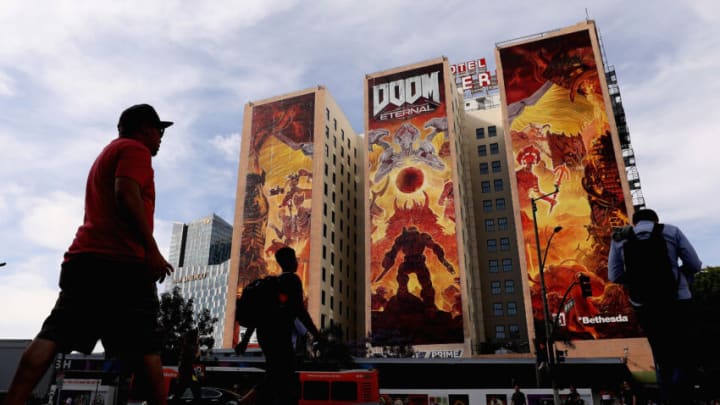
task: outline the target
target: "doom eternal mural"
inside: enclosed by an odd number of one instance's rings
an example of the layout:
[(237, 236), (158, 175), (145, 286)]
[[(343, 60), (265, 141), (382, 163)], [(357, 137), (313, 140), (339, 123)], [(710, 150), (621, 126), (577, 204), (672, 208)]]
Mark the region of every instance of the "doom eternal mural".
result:
[(299, 265), (297, 273), (303, 282), (306, 292), (310, 241), (310, 230), (312, 175), (312, 165), (315, 93), (311, 93), (264, 104), (252, 106), (250, 135), (242, 142), (249, 142), (244, 199), (243, 224), (240, 245), (237, 294), (241, 293), (243, 287), (255, 279), (271, 274), (279, 274), (281, 270), (274, 259), (274, 254), (280, 247), (289, 246), (296, 250)]
[[(638, 336), (639, 330), (629, 303), (621, 287), (607, 281), (607, 263), (611, 228), (627, 223), (626, 201), (621, 184), (621, 175), (615, 152), (619, 146), (613, 142), (599, 75), (603, 74), (602, 65), (593, 51), (591, 39), (596, 33), (590, 26), (577, 31), (550, 38), (498, 49), (506, 102), (507, 119), (515, 166), (522, 232), (519, 243), (525, 250), (534, 318), (537, 326), (543, 319), (538, 258), (532, 216), (531, 198), (538, 198), (536, 215), (543, 254), (548, 239), (556, 225), (563, 228), (554, 237), (548, 251), (544, 269), (551, 314), (559, 314), (559, 339), (595, 339)], [(580, 272), (591, 277), (593, 296), (586, 300), (578, 287), (570, 289), (565, 305), (559, 310), (562, 297)], [(557, 185), (559, 192), (552, 194)]]
[(367, 79), (368, 105), (369, 192), (371, 325), (372, 331), (397, 330), (412, 338), (413, 344), (459, 343), (463, 341), (462, 307), (460, 291), (452, 172), (450, 166), (450, 138), (444, 89), (444, 64), (435, 64), (389, 75)]

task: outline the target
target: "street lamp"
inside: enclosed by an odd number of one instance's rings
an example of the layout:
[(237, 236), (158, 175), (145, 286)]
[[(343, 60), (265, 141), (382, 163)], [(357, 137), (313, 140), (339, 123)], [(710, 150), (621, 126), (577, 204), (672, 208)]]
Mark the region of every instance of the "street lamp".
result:
[(555, 361), (554, 351), (552, 343), (550, 317), (544, 273), (545, 262), (551, 241), (555, 234), (562, 230), (562, 226), (556, 226), (548, 239), (545, 250), (545, 254), (542, 253), (541, 248), (536, 215), (537, 207), (536, 202), (556, 194), (559, 192), (559, 187), (556, 183), (554, 191), (531, 199), (532, 211), (537, 253), (538, 257), (539, 275), (541, 286), (541, 298), (542, 298), (545, 335), (545, 346), (548, 351), (548, 365), (553, 391), (554, 405), (560, 405), (559, 393), (554, 375)]

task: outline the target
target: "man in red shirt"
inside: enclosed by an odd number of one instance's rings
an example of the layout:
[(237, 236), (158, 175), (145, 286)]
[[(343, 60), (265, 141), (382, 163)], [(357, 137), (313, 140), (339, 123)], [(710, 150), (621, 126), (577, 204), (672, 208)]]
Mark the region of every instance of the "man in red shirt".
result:
[(127, 108), (121, 115), (118, 124), (119, 136), (104, 148), (90, 170), (86, 187), (84, 219), (64, 257), (59, 284), (61, 291), (52, 312), (45, 321), (40, 332), (25, 351), (6, 398), (6, 405), (25, 404), (33, 388), (47, 369), (57, 353), (68, 353), (74, 350), (90, 353), (100, 338), (108, 357), (117, 358), (125, 370), (135, 372), (136, 380), (147, 391), (142, 393), (152, 404), (166, 404), (160, 355), (162, 335), (158, 323), (159, 304), (156, 283), (175, 271), (161, 254), (153, 236), (153, 222), (155, 198), (154, 175), (150, 157), (157, 155), (165, 129), (173, 122), (161, 121), (155, 109), (146, 103)]

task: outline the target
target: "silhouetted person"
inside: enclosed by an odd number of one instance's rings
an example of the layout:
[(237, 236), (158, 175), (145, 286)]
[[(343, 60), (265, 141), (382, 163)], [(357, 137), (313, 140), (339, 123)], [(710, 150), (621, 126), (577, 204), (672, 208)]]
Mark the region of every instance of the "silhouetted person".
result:
[[(701, 262), (690, 242), (678, 227), (668, 224), (660, 224), (658, 216), (655, 211), (648, 209), (640, 209), (633, 214), (632, 220), (633, 224), (632, 231), (639, 240), (647, 240), (654, 230), (658, 231), (656, 224), (660, 225), (673, 275), (676, 282), (676, 296), (659, 301), (644, 302), (634, 297), (632, 287), (630, 291), (630, 300), (642, 329), (648, 339), (652, 350), (658, 383), (671, 404), (684, 404), (690, 402), (689, 396), (691, 387), (689, 375), (695, 359), (691, 352), (693, 343), (692, 339), (697, 330), (691, 321), (694, 315), (691, 306), (692, 293), (689, 286), (695, 274), (701, 270)], [(624, 228), (613, 233), (608, 262), (608, 277), (611, 282), (628, 283), (627, 267), (626, 258), (628, 252), (622, 248), (629, 241), (630, 229)], [(655, 290), (658, 284), (654, 278), (646, 281)], [(677, 262), (680, 258), (682, 265)], [(661, 277), (659, 272), (657, 278)]]
[(201, 385), (195, 372), (194, 365), (200, 354), (199, 335), (197, 329), (191, 329), (185, 333), (182, 339), (182, 346), (178, 366), (178, 374), (174, 391), (173, 403), (182, 403), (181, 399), (186, 390), (190, 388), (193, 399), (193, 403), (199, 403), (202, 398), (201, 391)]
[(320, 335), (304, 305), (302, 283), (296, 273), (298, 265), (294, 249), (287, 247), (283, 247), (278, 250), (275, 255), (276, 260), (282, 269), (282, 273), (278, 278), (278, 288), (280, 305), (270, 310), (275, 313), (261, 319), (257, 326), (257, 339), (265, 357), (266, 365), (266, 377), (257, 398), (259, 404), (293, 404), (297, 402), (297, 384), (295, 376), (296, 360), (292, 337), (295, 327), (294, 322), (297, 317), (310, 333), (317, 339)]
[(158, 325), (159, 302), (155, 283), (162, 280), (174, 270), (161, 254), (153, 237), (153, 223), (155, 200), (154, 174), (150, 159), (157, 154), (165, 130), (173, 122), (161, 121), (153, 106), (143, 104), (130, 107), (121, 114), (118, 124), (119, 136), (107, 145), (95, 160), (87, 179), (84, 219), (64, 257), (59, 280), (60, 292), (54, 308), (43, 324), (41, 330), (25, 351), (6, 398), (6, 405), (25, 404), (33, 388), (59, 352), (68, 353), (74, 350), (90, 353), (100, 338), (108, 356), (120, 359), (126, 372), (134, 371), (138, 382), (144, 381), (144, 395), (152, 404), (165, 404), (167, 400), (164, 390), (160, 353), (161, 337)]
[(510, 404), (513, 405), (526, 405), (527, 403), (525, 394), (520, 390), (520, 386), (516, 384), (514, 388), (514, 392), (511, 397), (511, 401)]

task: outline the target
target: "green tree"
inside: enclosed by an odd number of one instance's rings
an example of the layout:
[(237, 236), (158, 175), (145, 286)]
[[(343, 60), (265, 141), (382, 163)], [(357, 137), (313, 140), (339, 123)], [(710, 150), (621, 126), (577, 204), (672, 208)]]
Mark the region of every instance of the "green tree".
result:
[(715, 306), (720, 304), (720, 267), (707, 267), (697, 274), (692, 285), (694, 298), (697, 304)]
[(704, 371), (700, 383), (707, 395), (720, 395), (720, 387), (716, 384), (720, 379), (720, 347), (716, 340), (720, 333), (720, 267), (706, 267), (700, 273), (696, 274), (692, 287), (694, 306), (694, 316), (697, 329), (693, 338), (695, 342), (692, 348), (699, 359)]
[(193, 309), (193, 298), (185, 299), (182, 295), (179, 287), (175, 287), (171, 292), (161, 294), (159, 320), (164, 332), (162, 351), (163, 364), (177, 364), (181, 348), (183, 335), (191, 329), (198, 329), (201, 347), (208, 351), (214, 346), (213, 331), (218, 319), (212, 316), (207, 308), (202, 310), (196, 315)]

